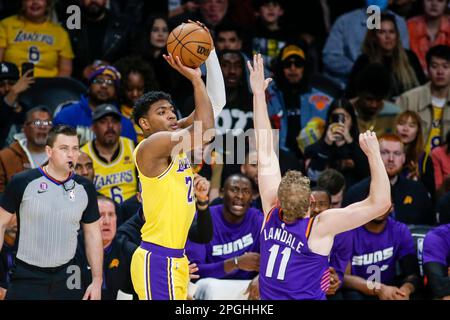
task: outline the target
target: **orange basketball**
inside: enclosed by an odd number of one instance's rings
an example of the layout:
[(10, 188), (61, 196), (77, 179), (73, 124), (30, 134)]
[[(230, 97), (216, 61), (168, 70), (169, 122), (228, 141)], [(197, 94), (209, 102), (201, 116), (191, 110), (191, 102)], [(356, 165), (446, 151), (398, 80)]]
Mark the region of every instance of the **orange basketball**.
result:
[(200, 66), (208, 58), (212, 45), (212, 39), (208, 31), (207, 31), (196, 23), (183, 23), (175, 28), (169, 35), (167, 42), (167, 51), (172, 54), (172, 57), (179, 56), (183, 64), (189, 67), (195, 68)]

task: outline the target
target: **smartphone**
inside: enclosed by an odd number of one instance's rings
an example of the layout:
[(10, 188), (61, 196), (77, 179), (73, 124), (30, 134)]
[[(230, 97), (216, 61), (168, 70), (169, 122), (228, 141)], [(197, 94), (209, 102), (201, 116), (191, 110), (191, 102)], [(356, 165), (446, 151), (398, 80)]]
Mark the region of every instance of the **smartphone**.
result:
[(345, 124), (345, 115), (342, 113), (335, 113), (331, 115), (332, 124), (333, 123), (338, 123)]
[(34, 64), (29, 62), (23, 62), (21, 66), (21, 75), (23, 76), (28, 70), (32, 70), (30, 74), (27, 76), (32, 77), (34, 77)]

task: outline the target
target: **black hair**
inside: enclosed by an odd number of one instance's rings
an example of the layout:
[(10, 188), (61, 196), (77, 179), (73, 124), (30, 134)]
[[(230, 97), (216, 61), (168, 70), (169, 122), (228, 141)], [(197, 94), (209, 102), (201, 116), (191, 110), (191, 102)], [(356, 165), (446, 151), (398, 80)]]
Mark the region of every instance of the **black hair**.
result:
[(353, 106), (351, 102), (346, 99), (342, 98), (340, 99), (335, 99), (331, 104), (328, 109), (326, 117), (325, 127), (322, 135), (320, 140), (324, 140), (326, 136), (327, 131), (332, 122), (331, 118), (332, 114), (336, 109), (341, 108), (348, 112), (352, 120), (352, 124), (350, 130), (350, 135), (356, 142), (359, 138), (359, 131), (356, 114)]
[(322, 187), (316, 186), (312, 188), (311, 189), (311, 193), (314, 192), (322, 192), (326, 194), (328, 198), (330, 205), (331, 203), (331, 196), (330, 192), (326, 189)]
[(52, 118), (52, 114), (49, 109), (45, 106), (41, 105), (42, 106), (37, 106), (30, 109), (26, 112), (25, 117), (25, 122), (31, 121), (30, 120), (30, 119), (33, 113), (38, 112), (44, 112), (50, 115), (50, 118)]
[(166, 100), (173, 105), (172, 99), (170, 94), (160, 91), (150, 91), (141, 96), (136, 102), (133, 109), (132, 116), (135, 123), (139, 125), (139, 119), (145, 116), (153, 103), (162, 100)]
[(125, 95), (126, 86), (128, 78), (131, 73), (137, 73), (143, 76), (144, 82), (144, 93), (153, 90), (159, 90), (158, 82), (153, 68), (148, 62), (137, 56), (127, 56), (117, 61), (114, 65), (117, 68), (121, 75), (121, 83), (119, 95), (121, 101), (124, 101), (126, 96)]
[(392, 78), (390, 73), (388, 69), (383, 65), (379, 63), (371, 63), (364, 68), (357, 77), (357, 91), (358, 95), (364, 94), (368, 94), (378, 99), (384, 99), (390, 95), (390, 90), (392, 86)]
[[(155, 15), (150, 15), (145, 22), (143, 28), (144, 32), (142, 32), (139, 43), (137, 47), (137, 51), (145, 57), (147, 58), (151, 58), (151, 53), (153, 50), (153, 48), (150, 42), (150, 37), (151, 31), (156, 20), (160, 19), (165, 21), (168, 27), (168, 28), (170, 28), (169, 21), (166, 15), (160, 14), (153, 14)], [(164, 54), (165, 50), (163, 47), (162, 54), (163, 52)], [(169, 29), (169, 33), (170, 33), (170, 29)]]
[(229, 32), (227, 31), (235, 32), (237, 36), (240, 40), (243, 40), (243, 31), (241, 27), (233, 23), (229, 22), (224, 22), (226, 23), (222, 23), (216, 26), (214, 32), (216, 36), (221, 32)]
[(346, 184), (344, 175), (340, 172), (335, 169), (330, 168), (323, 171), (319, 176), (317, 182), (317, 186), (327, 190), (331, 195), (335, 195), (339, 193), (345, 186)]
[(253, 185), (251, 181), (248, 177), (241, 173), (234, 173), (230, 175), (225, 179), (223, 186), (223, 190), (230, 179), (235, 178), (243, 179), (247, 180), (252, 188), (253, 188)]
[(270, 3), (274, 3), (278, 4), (282, 7), (284, 8), (284, 4), (282, 0), (253, 0), (252, 2), (254, 10), (259, 10), (260, 7), (266, 4)]
[(54, 143), (55, 142), (58, 135), (63, 134), (61, 135), (72, 136), (77, 136), (77, 132), (76, 129), (70, 126), (66, 125), (57, 125), (52, 128), (49, 132), (47, 138), (46, 145), (53, 147)]
[(450, 62), (450, 47), (446, 45), (437, 45), (432, 47), (428, 50), (426, 54), (426, 58), (427, 66), (430, 67), (432, 57), (442, 58), (443, 59)]

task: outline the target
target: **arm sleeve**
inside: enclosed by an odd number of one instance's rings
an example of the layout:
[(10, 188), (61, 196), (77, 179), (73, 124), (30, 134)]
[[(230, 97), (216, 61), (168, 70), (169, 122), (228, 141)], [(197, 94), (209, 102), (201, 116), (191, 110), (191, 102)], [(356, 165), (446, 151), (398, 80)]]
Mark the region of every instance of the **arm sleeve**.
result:
[(450, 296), (450, 278), (448, 275), (448, 271), (446, 266), (436, 262), (430, 262), (424, 264), (424, 272), (427, 282), (427, 286), (430, 290), (433, 297), (437, 298), (441, 298), (445, 296)]
[(417, 289), (420, 285), (420, 280), (419, 276), (420, 272), (418, 262), (417, 255), (413, 254), (408, 254), (400, 259), (399, 262), (400, 267), (403, 275), (404, 275), (404, 280), (403, 278), (402, 284), (407, 283), (411, 283), (414, 287), (417, 291)]
[(0, 205), (3, 209), (12, 214), (17, 213), (20, 207), (21, 202), (24, 191), (26, 187), (27, 183), (22, 177), (22, 175), (15, 175), (7, 185), (4, 193), (0, 201)]
[(226, 98), (224, 81), (221, 69), (217, 55), (214, 48), (210, 53), (205, 63), (207, 71), (206, 82), (206, 87), (209, 98), (210, 98), (214, 113), (214, 118), (217, 118), (222, 110), (226, 103)]
[(210, 212), (209, 207), (204, 210), (197, 210), (197, 217), (193, 222), (189, 230), (189, 234), (188, 236), (189, 240), (198, 243), (207, 243), (211, 241), (213, 236), (213, 226)]
[(100, 218), (97, 199), (97, 195), (94, 187), (90, 182), (87, 182), (83, 183), (83, 187), (84, 187), (88, 197), (88, 204), (82, 216), (81, 222), (87, 224), (92, 223), (96, 221)]

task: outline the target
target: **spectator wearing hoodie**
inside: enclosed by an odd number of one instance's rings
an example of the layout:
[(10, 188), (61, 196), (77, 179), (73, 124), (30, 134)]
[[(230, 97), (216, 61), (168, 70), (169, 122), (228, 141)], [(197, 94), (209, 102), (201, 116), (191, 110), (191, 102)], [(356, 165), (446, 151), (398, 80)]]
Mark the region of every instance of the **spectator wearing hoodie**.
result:
[[(112, 66), (100, 66), (89, 76), (89, 86), (87, 94), (81, 96), (79, 101), (64, 106), (60, 111), (56, 113), (54, 120), (55, 125), (64, 124), (69, 125), (77, 129), (77, 132), (80, 138), (80, 145), (84, 145), (87, 141), (91, 141), (94, 135), (91, 129), (93, 112), (97, 106), (107, 103), (113, 104), (118, 107), (117, 102), (121, 76), (119, 72)], [(128, 138), (136, 142), (137, 140), (136, 132), (131, 121), (122, 115), (121, 120), (122, 127), (121, 136)]]

